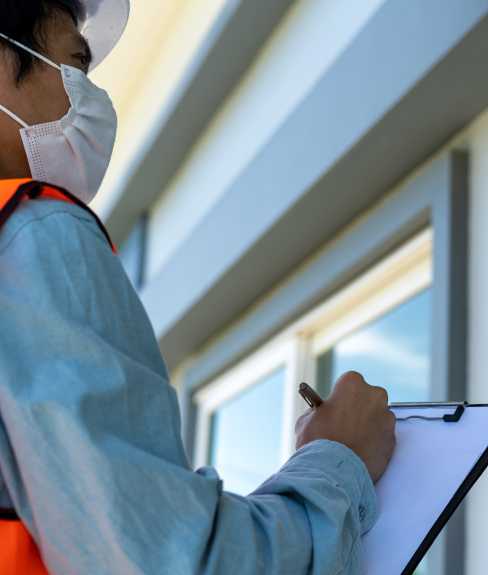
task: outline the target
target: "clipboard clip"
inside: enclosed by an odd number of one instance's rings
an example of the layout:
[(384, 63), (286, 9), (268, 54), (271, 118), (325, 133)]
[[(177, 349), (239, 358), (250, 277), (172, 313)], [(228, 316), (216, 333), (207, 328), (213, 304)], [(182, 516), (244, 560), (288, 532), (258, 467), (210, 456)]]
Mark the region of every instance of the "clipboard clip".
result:
[(450, 402), (448, 403), (397, 403), (390, 404), (390, 408), (405, 408), (409, 409), (422, 407), (429, 408), (455, 408), (455, 412), (445, 414), (441, 416), (424, 416), (415, 414), (405, 417), (396, 417), (396, 421), (407, 421), (417, 419), (427, 421), (443, 421), (447, 423), (455, 423), (459, 422), (463, 415), (467, 404), (467, 402)]

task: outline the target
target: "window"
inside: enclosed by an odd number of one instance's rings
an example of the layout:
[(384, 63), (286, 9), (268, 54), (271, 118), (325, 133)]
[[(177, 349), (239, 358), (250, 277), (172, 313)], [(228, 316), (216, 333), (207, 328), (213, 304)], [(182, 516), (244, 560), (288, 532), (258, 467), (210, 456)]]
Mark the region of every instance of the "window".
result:
[(194, 398), (198, 406), (197, 427), (196, 466), (211, 465), (215, 466), (224, 482), (224, 489), (246, 495), (256, 488), (286, 461), (290, 453), (290, 443), (293, 439), (294, 397), (295, 392), (294, 379), (289, 375), (293, 373), (294, 345), (288, 340), (281, 340), (264, 347), (255, 354), (198, 392)]
[(198, 391), (194, 397), (198, 409), (196, 465), (214, 465), (224, 481), (224, 489), (246, 495), (271, 475), (290, 457), (294, 450), (294, 422), (308, 407), (297, 392), (299, 381), (307, 381), (325, 397), (341, 373), (353, 369), (362, 373), (369, 383), (386, 387), (392, 401), (424, 401), (430, 399), (432, 291), (432, 230), (427, 228), (347, 286), (288, 327), (256, 352)]

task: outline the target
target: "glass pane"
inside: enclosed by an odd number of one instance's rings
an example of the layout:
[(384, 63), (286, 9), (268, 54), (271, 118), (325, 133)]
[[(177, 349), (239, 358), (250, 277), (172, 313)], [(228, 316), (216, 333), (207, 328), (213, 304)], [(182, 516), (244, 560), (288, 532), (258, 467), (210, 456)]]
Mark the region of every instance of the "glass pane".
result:
[(428, 575), (427, 564), (426, 558), (424, 558), (417, 568), (414, 573), (414, 575)]
[(280, 456), (285, 368), (280, 368), (245, 391), (221, 406), (212, 417), (209, 464), (216, 468), (224, 482), (224, 490), (246, 495), (255, 489), (266, 479), (278, 470), (280, 463)]
[(316, 367), (318, 391), (324, 396), (328, 395), (334, 382), (346, 371), (353, 370), (360, 372), (370, 384), (385, 387), (392, 402), (416, 401), (426, 401), (430, 400), (431, 314), (431, 291), (430, 287), (409, 300), (376, 320), (342, 339), (330, 350), (319, 356)]

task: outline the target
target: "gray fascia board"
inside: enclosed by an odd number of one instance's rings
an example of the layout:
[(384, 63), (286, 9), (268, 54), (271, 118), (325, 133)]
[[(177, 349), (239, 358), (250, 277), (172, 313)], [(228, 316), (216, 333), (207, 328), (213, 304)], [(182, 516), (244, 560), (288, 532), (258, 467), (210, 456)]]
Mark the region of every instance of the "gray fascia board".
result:
[(488, 104), (488, 83), (483, 55), (488, 53), (488, 0), (460, 4), (456, 1), (390, 0), (378, 12), (290, 118), (275, 135), (263, 152), (248, 168), (141, 295), (169, 366), (174, 365), (219, 331), (292, 270), (319, 245), (329, 239), (400, 180), (482, 110)]
[(291, 5), (293, 0), (241, 0), (227, 2), (224, 10), (208, 35), (205, 45), (201, 47), (185, 81), (183, 92), (166, 118), (154, 143), (128, 181), (120, 197), (106, 219), (106, 225), (115, 243), (122, 243), (140, 214), (149, 209), (167, 187), (222, 104), (242, 78), (273, 31)]

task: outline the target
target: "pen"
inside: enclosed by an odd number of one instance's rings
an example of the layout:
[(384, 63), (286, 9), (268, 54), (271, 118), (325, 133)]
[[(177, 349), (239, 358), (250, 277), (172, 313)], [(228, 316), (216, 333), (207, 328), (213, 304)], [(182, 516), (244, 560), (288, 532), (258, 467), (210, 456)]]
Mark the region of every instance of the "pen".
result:
[(299, 386), (299, 393), (311, 408), (315, 408), (320, 406), (323, 401), (321, 397), (306, 383), (302, 382)]

